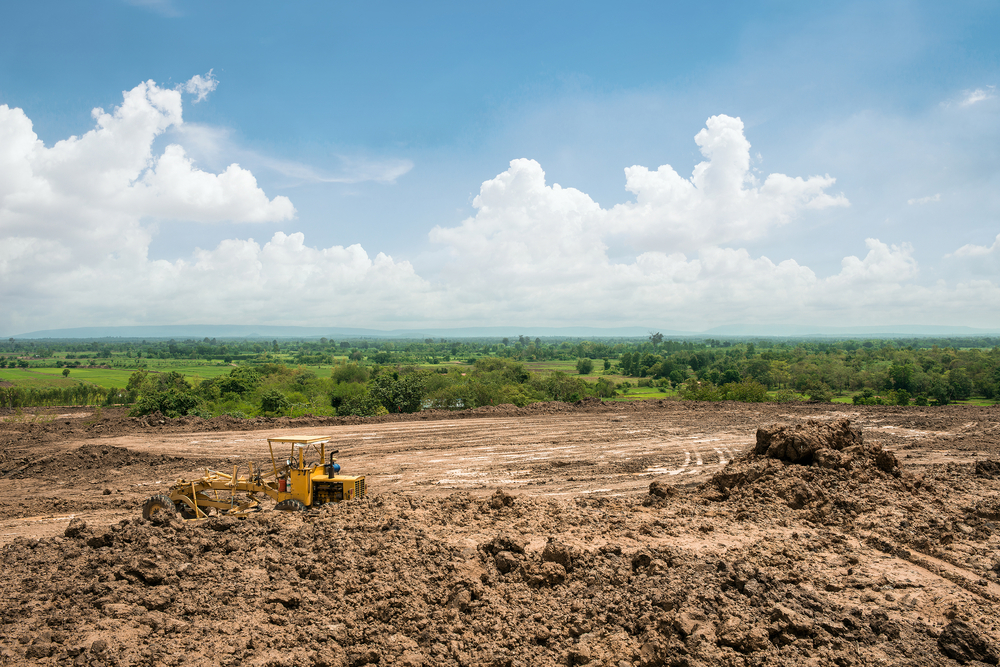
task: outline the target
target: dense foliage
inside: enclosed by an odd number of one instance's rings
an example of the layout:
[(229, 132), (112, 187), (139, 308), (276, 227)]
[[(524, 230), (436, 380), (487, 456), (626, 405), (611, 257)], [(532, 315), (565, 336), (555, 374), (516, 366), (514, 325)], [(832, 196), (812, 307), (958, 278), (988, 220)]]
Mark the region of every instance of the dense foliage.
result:
[[(458, 409), (509, 403), (521, 406), (540, 400), (573, 401), (591, 396), (605, 398), (629, 392), (634, 384), (690, 400), (829, 400), (836, 396), (849, 396), (858, 404), (940, 404), (972, 398), (992, 400), (1000, 397), (1000, 338), (860, 340), (792, 339), (671, 340), (657, 333), (645, 339), (590, 340), (541, 338), (385, 340), (194, 340), (0, 341), (0, 368), (60, 367), (67, 382), (76, 377), (73, 367), (134, 369), (127, 387), (110, 389), (79, 381), (72, 387), (21, 387), (0, 381), (0, 407), (72, 404), (131, 404), (133, 414), (151, 413), (216, 415), (339, 414), (372, 415), (415, 411), (427, 407)], [(155, 372), (160, 359), (201, 360), (193, 363), (232, 366), (228, 375), (202, 381), (173, 372)], [(531, 373), (531, 364), (545, 368)]]

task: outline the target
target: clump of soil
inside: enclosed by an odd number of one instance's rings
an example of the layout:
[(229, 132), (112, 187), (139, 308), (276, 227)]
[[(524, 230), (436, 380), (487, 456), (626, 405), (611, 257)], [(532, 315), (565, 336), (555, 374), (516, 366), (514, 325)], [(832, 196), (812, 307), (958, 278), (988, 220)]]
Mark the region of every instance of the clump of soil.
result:
[(859, 488), (879, 483), (886, 492), (906, 491), (904, 484), (893, 480), (899, 473), (898, 461), (892, 453), (875, 444), (866, 444), (860, 430), (852, 428), (848, 419), (840, 419), (831, 423), (821, 423), (811, 420), (793, 427), (785, 425), (758, 429), (755, 450), (729, 464), (705, 485), (705, 492), (715, 499), (747, 504), (751, 507), (758, 503), (780, 502), (792, 509), (813, 508), (815, 517), (855, 515), (864, 509)]
[[(546, 484), (513, 486), (531, 464), (517, 465), (503, 489), (450, 493), (421, 477), (366, 499), (302, 513), (261, 512), (243, 520), (223, 516), (192, 524), (167, 517), (150, 524), (138, 518), (142, 500), (198, 466), (165, 453), (161, 459), (108, 447), (76, 418), (69, 423), (0, 425), (0, 445), (15, 443), (11, 461), (43, 462), (48, 441), (79, 431), (87, 445), (53, 455), (59, 465), (34, 465), (18, 478), (3, 479), (5, 531), (26, 525), (61, 526), (53, 537), (12, 537), (0, 551), (0, 663), (71, 665), (425, 665), (501, 667), (611, 665), (615, 667), (813, 665), (946, 665), (994, 661), (1000, 654), (1000, 481), (981, 473), (972, 458), (954, 455), (964, 447), (996, 457), (994, 411), (959, 406), (930, 413), (879, 406), (850, 408), (866, 429), (864, 439), (850, 437), (855, 425), (838, 426), (829, 407), (668, 402), (634, 407), (606, 403), (586, 408), (608, 425), (582, 447), (579, 430), (518, 445), (525, 460), (567, 447), (581, 449), (570, 456), (544, 460), (550, 475), (566, 467), (589, 481), (576, 492)], [(827, 409), (831, 428), (807, 424), (778, 436), (772, 427), (765, 452), (733, 459), (707, 483), (658, 459), (659, 443), (681, 424), (698, 426), (683, 446), (713, 446), (704, 433), (738, 431), (751, 443), (757, 423), (820, 416)], [(453, 419), (483, 418), (483, 445), (491, 447), (508, 436), (488, 433), (505, 418), (525, 416), (542, 432), (546, 414), (584, 410), (569, 404), (454, 414)], [(140, 434), (214, 429), (194, 418), (150, 425), (119, 418), (113, 425)], [(86, 498), (102, 511), (56, 519), (43, 493), (62, 499)], [(613, 461), (612, 444), (632, 437), (641, 445), (638, 461)], [(391, 445), (367, 469), (386, 469), (398, 452), (422, 446), (419, 438)], [(256, 429), (310, 425), (288, 420), (241, 424)], [(627, 491), (606, 482), (622, 475), (635, 476)], [(915, 436), (911, 428), (927, 421), (940, 432)], [(780, 436), (785, 439), (780, 459), (766, 455)], [(56, 476), (69, 465), (85, 474)], [(871, 425), (890, 418), (895, 431)]]
[(842, 418), (832, 422), (819, 422), (812, 420), (793, 426), (782, 424), (769, 428), (761, 428), (757, 430), (754, 454), (791, 462), (807, 464), (812, 462), (815, 457), (835, 460), (839, 458), (832, 454), (833, 451), (851, 450), (858, 451), (863, 449), (864, 440), (860, 429), (852, 429), (848, 419)]
[(439, 500), (392, 494), (302, 514), (262, 513), (243, 520), (216, 517), (200, 523), (124, 521), (105, 530), (74, 519), (61, 538), (17, 540), (0, 550), (0, 564), (9, 575), (0, 582), (0, 656), (9, 662), (46, 659), (58, 664), (188, 664), (208, 660), (223, 665), (630, 665), (908, 664), (918, 654), (924, 664), (947, 665), (954, 654), (981, 660), (997, 651), (993, 636), (970, 617), (948, 631), (913, 616), (884, 591), (884, 580), (861, 570), (843, 574), (865, 549), (836, 534), (812, 531), (781, 542), (733, 540), (745, 528), (716, 520), (710, 534), (732, 544), (708, 555), (691, 543), (663, 541), (662, 534), (684, 534), (698, 501), (672, 495), (676, 515), (641, 507), (640, 499), (545, 500), (499, 492), (489, 499), (458, 492)]

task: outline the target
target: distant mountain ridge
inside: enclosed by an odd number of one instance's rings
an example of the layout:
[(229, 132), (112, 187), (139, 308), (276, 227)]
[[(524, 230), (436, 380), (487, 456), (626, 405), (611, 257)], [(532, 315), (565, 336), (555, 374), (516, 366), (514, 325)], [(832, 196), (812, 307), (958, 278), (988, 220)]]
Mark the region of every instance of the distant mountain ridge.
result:
[[(395, 338), (477, 338), (486, 337), (495, 338), (524, 336), (537, 337), (600, 337), (605, 338), (628, 337), (646, 337), (657, 330), (637, 327), (612, 328), (582, 327), (481, 327), (382, 330), (344, 327), (313, 327), (266, 325), (163, 325), (157, 326), (88, 327), (42, 330), (11, 336), (16, 339), (117, 338), (249, 338), (346, 338), (350, 337)], [(665, 335), (691, 335), (686, 332), (660, 331)]]
[(344, 327), (316, 327), (269, 325), (226, 325), (193, 324), (184, 325), (85, 327), (43, 330), (2, 337), (20, 339), (87, 339), (110, 338), (145, 339), (258, 338), (395, 338), (400, 339), (453, 338), (551, 337), (588, 338), (644, 338), (657, 331), (667, 337), (895, 337), (922, 336), (979, 336), (1000, 335), (1000, 329), (984, 329), (962, 326), (934, 325), (898, 325), (846, 327), (787, 325), (734, 324), (715, 327), (700, 332), (672, 330), (655, 327), (584, 327), (580, 326), (558, 327), (502, 326), (443, 328), (411, 328), (392, 330)]

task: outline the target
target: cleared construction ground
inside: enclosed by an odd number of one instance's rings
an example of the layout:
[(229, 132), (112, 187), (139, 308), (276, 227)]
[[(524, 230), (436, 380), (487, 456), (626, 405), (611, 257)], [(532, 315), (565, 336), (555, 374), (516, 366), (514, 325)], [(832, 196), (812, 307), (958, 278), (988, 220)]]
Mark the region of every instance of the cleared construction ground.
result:
[[(0, 423), (0, 545), (5, 572), (0, 607), (0, 661), (60, 664), (459, 665), (567, 665), (955, 664), (955, 658), (997, 664), (1000, 540), (1000, 463), (1000, 417), (996, 408), (889, 408), (818, 405), (655, 403), (505, 406), (466, 413), (430, 413), (374, 419), (226, 420), (129, 418), (72, 409)], [(264, 512), (244, 520), (213, 518), (199, 524), (149, 524), (138, 518), (143, 499), (204, 468), (268, 462), (267, 436), (300, 433), (330, 435), (346, 473), (367, 475), (369, 499), (303, 514)], [(757, 427), (777, 423), (832, 423), (844, 417), (860, 430), (868, 447), (892, 453), (898, 466), (880, 468), (866, 458), (820, 466), (753, 458)]]

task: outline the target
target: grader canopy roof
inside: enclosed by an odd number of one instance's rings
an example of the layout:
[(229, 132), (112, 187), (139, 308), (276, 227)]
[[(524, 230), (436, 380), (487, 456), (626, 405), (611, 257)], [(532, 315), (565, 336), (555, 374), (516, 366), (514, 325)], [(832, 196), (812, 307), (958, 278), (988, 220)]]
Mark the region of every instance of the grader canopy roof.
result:
[(310, 444), (316, 444), (329, 440), (331, 436), (305, 435), (303, 436), (281, 436), (268, 438), (268, 442), (277, 443)]

